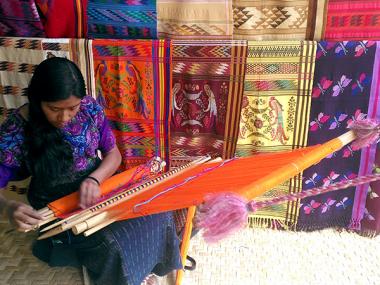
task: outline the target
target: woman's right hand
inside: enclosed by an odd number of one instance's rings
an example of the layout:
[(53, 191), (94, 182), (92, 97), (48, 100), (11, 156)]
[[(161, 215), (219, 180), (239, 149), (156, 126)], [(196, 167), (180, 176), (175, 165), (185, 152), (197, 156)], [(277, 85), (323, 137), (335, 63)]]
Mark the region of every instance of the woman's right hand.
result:
[(8, 201), (6, 207), (6, 214), (11, 224), (19, 231), (24, 231), (29, 229), (38, 223), (42, 221), (42, 216), (35, 210), (30, 206), (26, 204), (16, 201)]

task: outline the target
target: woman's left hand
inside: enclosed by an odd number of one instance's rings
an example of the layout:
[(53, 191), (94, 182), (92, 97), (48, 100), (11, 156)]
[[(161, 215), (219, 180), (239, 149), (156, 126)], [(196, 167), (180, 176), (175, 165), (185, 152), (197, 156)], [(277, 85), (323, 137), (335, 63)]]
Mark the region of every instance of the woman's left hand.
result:
[(86, 178), (82, 183), (81, 183), (79, 191), (80, 195), (80, 201), (79, 206), (83, 209), (95, 204), (98, 199), (99, 199), (100, 195), (100, 190), (99, 186), (94, 180)]

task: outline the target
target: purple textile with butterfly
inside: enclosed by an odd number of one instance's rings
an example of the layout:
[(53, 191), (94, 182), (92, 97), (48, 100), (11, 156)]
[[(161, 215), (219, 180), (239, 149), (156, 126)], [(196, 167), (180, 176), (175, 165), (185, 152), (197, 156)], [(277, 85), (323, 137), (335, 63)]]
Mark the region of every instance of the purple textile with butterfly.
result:
[[(368, 112), (376, 46), (376, 42), (364, 41), (356, 41), (334, 42), (323, 41), (318, 43), (317, 55), (313, 87), (308, 139), (308, 145), (313, 145), (325, 142), (347, 132), (347, 125), (354, 120), (366, 118)], [(329, 193), (301, 200), (297, 230), (315, 230), (330, 227), (349, 227), (352, 222), (352, 214), (355, 201), (356, 189), (353, 187), (346, 190)], [(305, 190), (318, 186), (327, 185), (345, 179), (350, 179), (355, 177), (366, 168), (362, 164), (361, 158), (362, 154), (360, 150), (355, 151), (348, 145), (341, 150), (331, 155), (316, 165), (304, 171), (303, 188)], [(365, 163), (369, 164), (368, 159)]]

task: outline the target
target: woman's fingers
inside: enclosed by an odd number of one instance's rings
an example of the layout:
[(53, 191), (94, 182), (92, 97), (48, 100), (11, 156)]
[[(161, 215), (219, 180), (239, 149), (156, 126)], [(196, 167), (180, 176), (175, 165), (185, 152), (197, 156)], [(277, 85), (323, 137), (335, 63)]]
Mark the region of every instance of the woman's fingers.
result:
[(79, 206), (84, 209), (96, 203), (98, 198), (100, 197), (100, 191), (99, 187), (95, 181), (88, 179), (82, 182), (80, 189), (80, 202)]

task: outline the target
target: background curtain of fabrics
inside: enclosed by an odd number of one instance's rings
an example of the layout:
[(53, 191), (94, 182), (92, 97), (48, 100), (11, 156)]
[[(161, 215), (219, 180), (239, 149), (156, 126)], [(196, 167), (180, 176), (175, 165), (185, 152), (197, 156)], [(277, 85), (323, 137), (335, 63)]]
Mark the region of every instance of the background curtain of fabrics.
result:
[(196, 156), (209, 154), (226, 158), (231, 158), (235, 152), (243, 88), (247, 46), (245, 41), (179, 41), (173, 41), (173, 82), (172, 89), (173, 97), (171, 135), (171, 151), (174, 156)]
[[(264, 41), (258, 42), (248, 41), (248, 55), (244, 87), (244, 94), (241, 113), (240, 126), (236, 155), (241, 156), (253, 155), (263, 152), (272, 152), (296, 149), (307, 145), (307, 130), (306, 125), (309, 120), (311, 97), (311, 90), (313, 79), (316, 42), (310, 41), (285, 41), (268, 42)], [(250, 226), (256, 226), (292, 228), (296, 224), (298, 211), (296, 202), (290, 202), (260, 210), (250, 217)], [(265, 199), (280, 195), (302, 191), (301, 174), (294, 178), (264, 194), (260, 199)]]
[(110, 122), (115, 135), (117, 144), (122, 154), (122, 163), (120, 171), (144, 163), (153, 156), (159, 156), (166, 161), (169, 167), (169, 135), (171, 90), (171, 45), (169, 40), (148, 40), (144, 41), (130, 40), (93, 40), (94, 69), (96, 84), (96, 97), (99, 103), (104, 107), (106, 115)]

